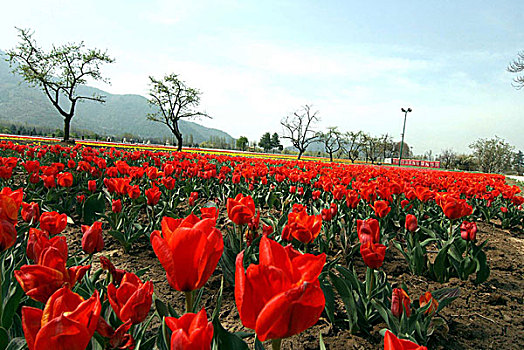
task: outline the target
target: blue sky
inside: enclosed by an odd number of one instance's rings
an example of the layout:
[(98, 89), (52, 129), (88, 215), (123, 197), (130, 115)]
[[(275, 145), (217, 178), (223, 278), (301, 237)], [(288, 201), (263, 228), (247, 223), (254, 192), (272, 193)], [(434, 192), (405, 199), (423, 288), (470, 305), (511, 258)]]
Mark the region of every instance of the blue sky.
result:
[(258, 140), (265, 131), (281, 133), (280, 120), (304, 104), (312, 104), (320, 113), (319, 131), (333, 125), (344, 131), (362, 130), (377, 136), (387, 133), (399, 141), (403, 122), (401, 107), (413, 107), (406, 128), (406, 141), (419, 155), (431, 149), (435, 155), (446, 147), (465, 152), (475, 139), (499, 136), (524, 151), (524, 90), (519, 91), (510, 86), (513, 76), (504, 69), (524, 46), (524, 1), (360, 1), (79, 1), (52, 0), (48, 1), (10, 1), (0, 14), (0, 50), (13, 48), (17, 42), (15, 26), (35, 29), (35, 39), (46, 49), (53, 43), (85, 41), (87, 46), (106, 49), (117, 61), (103, 68), (104, 75), (111, 79), (112, 85), (95, 85), (112, 93), (129, 93), (147, 95), (149, 74), (158, 77), (171, 72), (179, 74), (189, 85), (203, 91), (201, 107), (214, 119), (199, 121), (204, 125), (221, 129), (236, 137), (243, 135)]

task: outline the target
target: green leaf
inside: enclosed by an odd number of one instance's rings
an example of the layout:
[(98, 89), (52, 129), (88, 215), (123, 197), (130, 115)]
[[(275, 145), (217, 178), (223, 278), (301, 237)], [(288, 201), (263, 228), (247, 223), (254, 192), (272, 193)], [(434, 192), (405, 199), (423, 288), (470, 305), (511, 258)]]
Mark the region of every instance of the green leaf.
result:
[(4, 305), (4, 309), (2, 315), (2, 325), (5, 329), (9, 330), (13, 322), (13, 317), (18, 308), (21, 300), (24, 295), (24, 293), (22, 289), (18, 283), (16, 283), (13, 291), (12, 289), (10, 295)]
[(25, 348), (26, 346), (26, 342), (25, 338), (21, 337), (16, 337), (18, 338), (13, 338), (9, 343), (6, 349), (7, 350), (21, 350)]
[(320, 350), (326, 350), (326, 347), (323, 340), (322, 334), (323, 333), (319, 332), (319, 344)]
[(439, 302), (438, 309), (437, 308), (436, 313), (437, 313), (452, 302), (454, 300), (460, 296), (460, 288), (456, 287), (454, 288), (445, 288), (433, 291), (432, 296)]
[(218, 317), (213, 319), (214, 333), (214, 337), (218, 345), (218, 349), (245, 350), (249, 350), (248, 346), (240, 337), (233, 333), (231, 333), (224, 329), (219, 320)]
[(481, 251), (477, 254), (476, 260), (477, 264), (476, 274), (476, 278), (474, 281), (475, 284), (479, 284), (485, 281), (489, 278), (490, 272), (489, 266), (487, 264), (485, 252)]
[(155, 299), (155, 302), (154, 300), (156, 310), (160, 317), (161, 318), (169, 316), (169, 313), (167, 305), (162, 301), (159, 299)]
[(450, 246), (446, 244), (439, 252), (434, 262), (433, 269), (435, 277), (439, 282), (443, 282), (447, 277), (445, 273), (447, 268), (446, 264), (447, 258), (447, 254)]
[(7, 347), (9, 343), (9, 337), (8, 333), (6, 329), (2, 327), (0, 327), (0, 350), (5, 350)]
[(88, 225), (92, 225), (95, 220), (100, 216), (100, 214), (105, 212), (105, 201), (101, 192), (97, 194), (93, 194), (86, 199), (83, 207), (83, 211), (82, 215), (84, 220), (84, 224)]

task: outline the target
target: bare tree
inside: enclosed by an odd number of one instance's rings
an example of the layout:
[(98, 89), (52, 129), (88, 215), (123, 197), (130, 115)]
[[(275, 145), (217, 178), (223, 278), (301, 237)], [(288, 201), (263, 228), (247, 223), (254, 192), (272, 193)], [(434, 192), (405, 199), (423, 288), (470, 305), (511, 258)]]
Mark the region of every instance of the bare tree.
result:
[(366, 134), (364, 134), (362, 138), (363, 142), (362, 143), (363, 147), (366, 157), (366, 161), (371, 161), (372, 164), (376, 163), (375, 162), (378, 158), (380, 154), (380, 149), (379, 149), (381, 142), (381, 138), (374, 137), (370, 135)]
[(318, 139), (316, 133), (313, 129), (313, 124), (319, 121), (318, 111), (312, 112), (311, 105), (305, 105), (295, 112), (291, 116), (287, 116), (280, 122), (283, 127), (283, 133), (282, 138), (289, 139), (294, 147), (299, 151), (298, 158), (299, 160), (309, 145)]
[(392, 137), (386, 133), (386, 134), (380, 137), (381, 141), (382, 155), (382, 160), (386, 159), (387, 158), (391, 158), (393, 155), (395, 150), (395, 146)]
[(318, 138), (324, 145), (325, 151), (329, 154), (331, 163), (333, 161), (333, 154), (337, 152), (341, 149), (342, 143), (342, 135), (340, 131), (339, 131), (337, 127), (328, 127), (328, 131), (326, 133), (320, 132), (316, 133)]
[(64, 118), (64, 141), (68, 141), (70, 134), (70, 123), (74, 116), (77, 103), (81, 101), (89, 100), (101, 103), (105, 103), (105, 97), (97, 94), (90, 96), (77, 95), (77, 87), (85, 84), (89, 80), (109, 82), (103, 78), (100, 71), (100, 66), (104, 63), (111, 63), (115, 61), (105, 53), (96, 49), (86, 49), (83, 42), (51, 47), (51, 51), (46, 52), (40, 48), (32, 37), (34, 33), (30, 30), (17, 28), (21, 40), (17, 47), (7, 52), (9, 62), (14, 72), (20, 74), (26, 82), (33, 86), (40, 87), (57, 110)]
[(358, 159), (361, 147), (362, 147), (362, 140), (363, 134), (361, 131), (355, 132), (346, 132), (343, 136), (343, 144), (342, 142), (343, 149), (347, 155), (348, 159), (350, 159), (353, 164), (357, 158)]
[[(519, 73), (524, 72), (524, 51), (517, 53), (517, 58), (510, 63), (507, 68), (507, 71), (511, 73)], [(520, 89), (524, 87), (524, 75), (518, 75), (513, 79), (514, 83), (515, 84), (513, 84), (516, 89)]]
[(441, 163), (441, 166), (446, 169), (448, 169), (452, 167), (455, 163), (457, 159), (457, 153), (452, 150), (453, 149), (446, 149), (442, 150), (440, 155), (438, 158)]
[(194, 110), (199, 105), (201, 92), (197, 89), (187, 87), (183, 81), (179, 79), (176, 74), (165, 75), (160, 81), (151, 76), (149, 77), (151, 86), (149, 94), (150, 96), (149, 103), (160, 108), (155, 112), (147, 115), (147, 119), (165, 124), (171, 131), (177, 140), (177, 150), (181, 152), (183, 141), (182, 135), (178, 123), (181, 118), (211, 117), (205, 113)]

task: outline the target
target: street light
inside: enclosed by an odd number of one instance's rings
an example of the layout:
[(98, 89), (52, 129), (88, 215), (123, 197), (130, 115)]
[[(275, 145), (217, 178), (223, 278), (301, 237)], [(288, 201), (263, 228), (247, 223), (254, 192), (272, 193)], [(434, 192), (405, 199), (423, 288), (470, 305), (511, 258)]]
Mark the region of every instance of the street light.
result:
[(407, 114), (408, 112), (412, 112), (412, 109), (410, 108), (406, 108), (408, 109), (401, 108), (401, 111), (405, 113), (404, 120), (402, 136), (400, 151), (399, 160), (399, 166), (401, 165), (402, 155), (404, 143), (404, 139), (406, 122)]

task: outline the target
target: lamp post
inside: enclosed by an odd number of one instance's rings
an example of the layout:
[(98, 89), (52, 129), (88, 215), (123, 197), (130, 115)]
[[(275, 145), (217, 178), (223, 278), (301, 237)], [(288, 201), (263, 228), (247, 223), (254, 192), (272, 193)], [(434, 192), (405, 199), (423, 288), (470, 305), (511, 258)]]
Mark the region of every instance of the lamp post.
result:
[(401, 142), (399, 158), (399, 167), (401, 164), (402, 157), (404, 142), (405, 128), (406, 124), (407, 114), (408, 112), (412, 112), (412, 109), (410, 108), (406, 108), (408, 109), (401, 108), (401, 111), (405, 113), (404, 120), (403, 129)]

